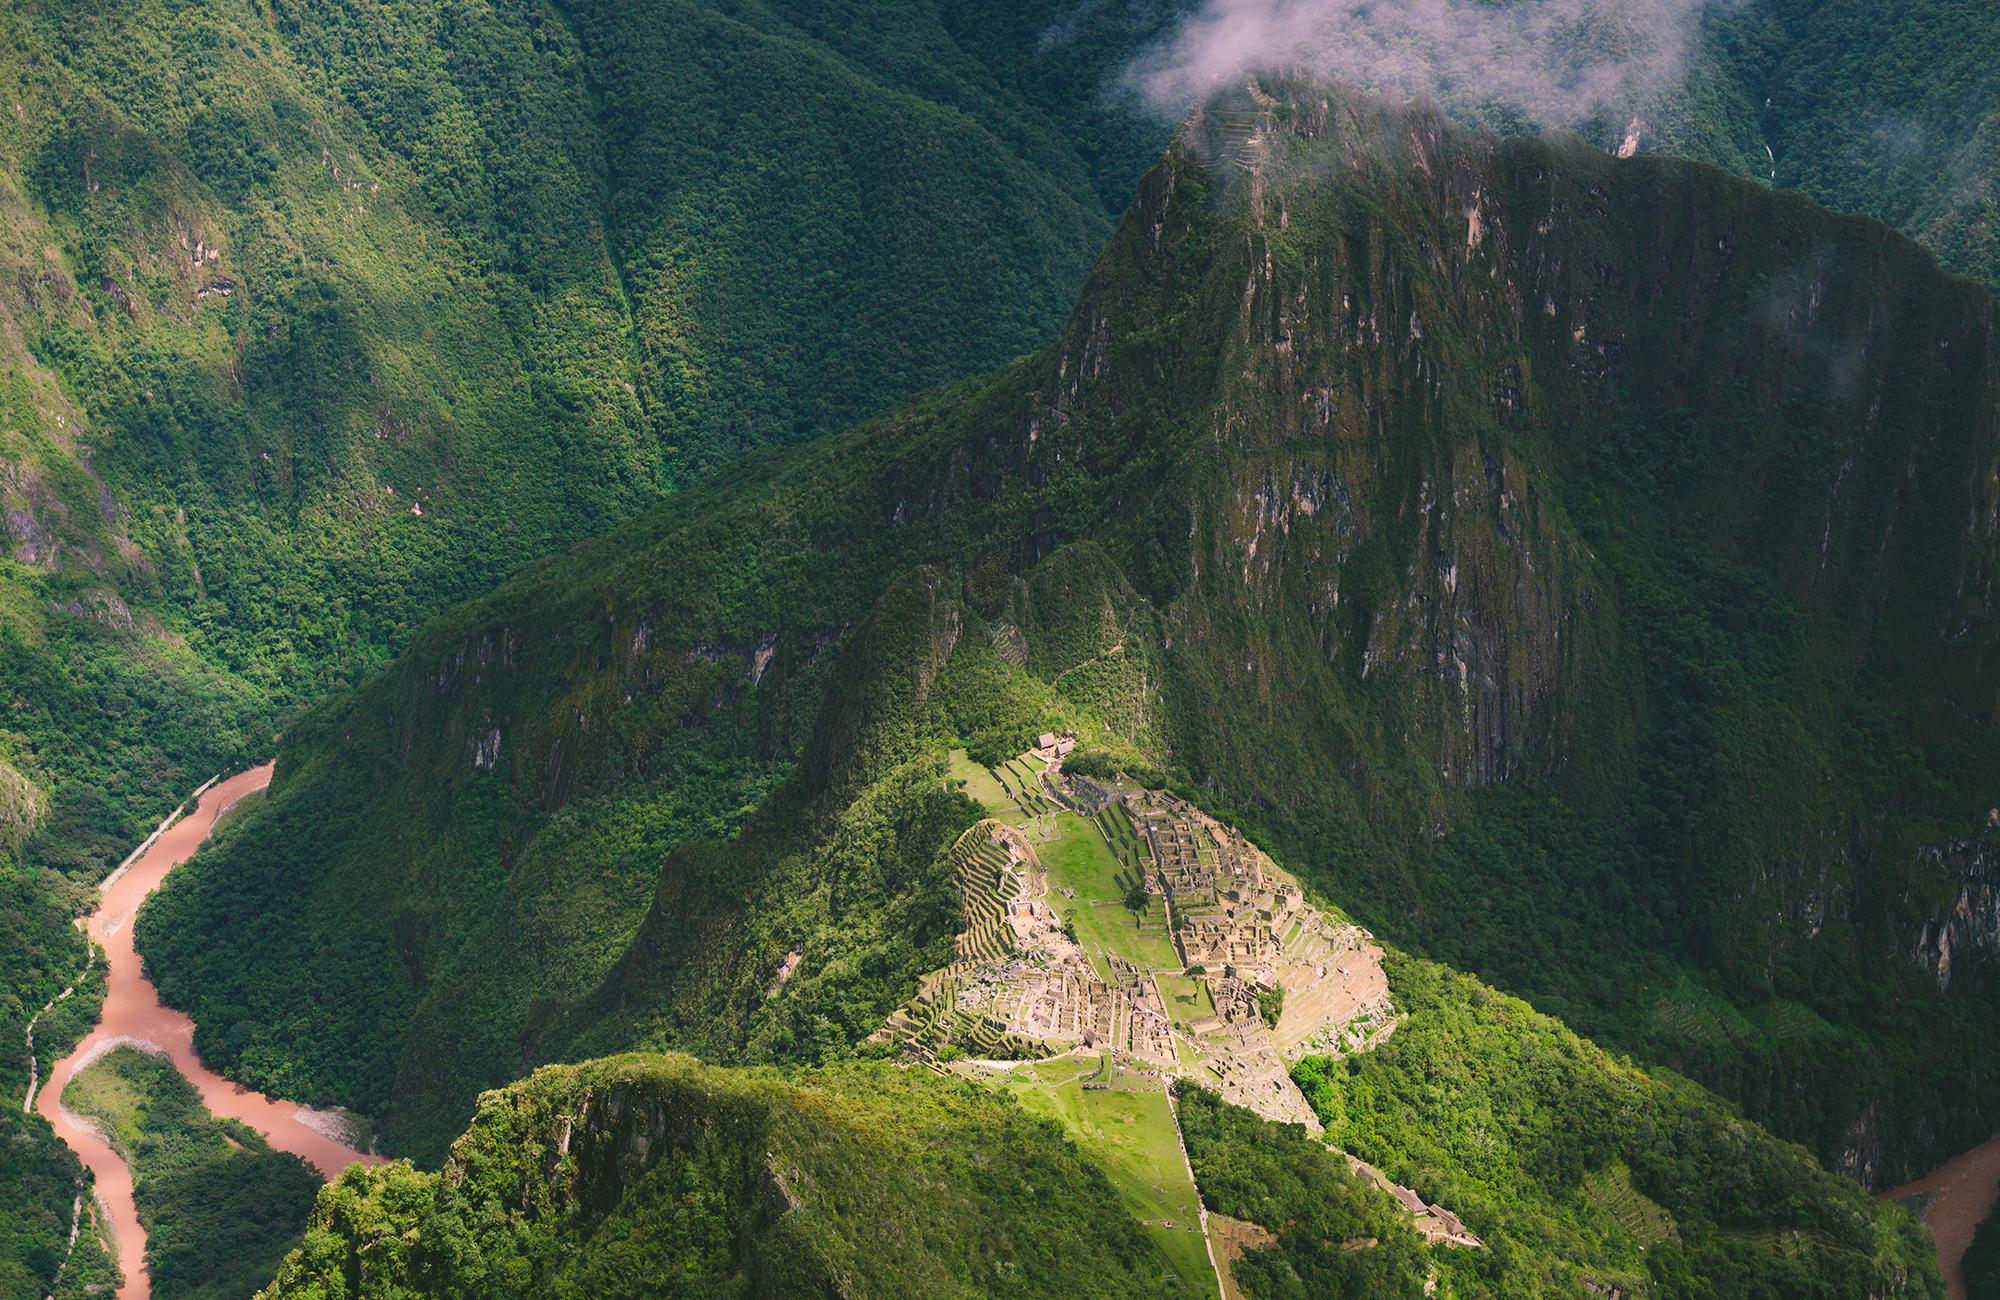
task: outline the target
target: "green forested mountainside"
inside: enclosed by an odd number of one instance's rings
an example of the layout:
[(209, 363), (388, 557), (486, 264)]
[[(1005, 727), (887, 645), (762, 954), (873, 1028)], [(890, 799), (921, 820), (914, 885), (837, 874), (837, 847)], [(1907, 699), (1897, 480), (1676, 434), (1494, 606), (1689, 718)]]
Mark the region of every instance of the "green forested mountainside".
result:
[(1771, 1138), (1705, 1091), (1668, 1071), (1635, 1069), (1523, 1003), (1455, 971), (1391, 952), (1386, 963), (1397, 1008), (1408, 1016), (1382, 1048), (1340, 1059), (1306, 1057), (1292, 1072), (1327, 1127), (1326, 1138), (1459, 1215), (1488, 1249), (1436, 1251), (1444, 1281), (1460, 1296), (1552, 1293), (1582, 1278), (1594, 1291), (1728, 1296), (1793, 1295), (1944, 1294), (1929, 1240), (1907, 1209), (1869, 1199), (1853, 1182), (1824, 1170), (1807, 1150)]
[(263, 756), (288, 713), (369, 671), (433, 614), (550, 549), (599, 533), (744, 449), (837, 429), (913, 390), (990, 367), (1051, 338), (1111, 224), (1103, 194), (1124, 194), (1165, 135), (1155, 122), (1095, 114), (1095, 71), (1150, 20), (1093, 18), (1054, 56), (1033, 55), (1034, 7), (954, 6), (880, 7), (893, 39), (840, 51), (775, 11), (730, 16), (694, 4), (446, 6), (408, 12), (339, 4), (219, 3), (32, 4), (0, 13), (0, 458), (10, 552), (0, 567), (0, 743), (11, 831), (0, 848), (27, 890), (0, 973), (0, 1033), (13, 1033), (83, 966), (84, 946), (58, 917), (202, 779)]
[(88, 1196), (82, 1167), (76, 1156), (54, 1137), (46, 1121), (10, 1107), (0, 1110), (0, 1282), (10, 1296), (56, 1296), (63, 1300), (80, 1300), (89, 1285), (118, 1280), (116, 1260), (107, 1251), (87, 1212), (72, 1255), (69, 1237), (80, 1194)]
[(433, 614), (546, 551), (604, 531), (730, 456), (842, 427), (911, 391), (990, 366), (1047, 342), (1111, 227), (1103, 193), (1125, 194), (1165, 132), (1132, 116), (1096, 121), (1092, 72), (1140, 21), (1094, 21), (1055, 58), (1012, 47), (1034, 12), (996, 6), (898, 9), (874, 71), (772, 11), (730, 17), (697, 4), (448, 6), (400, 14), (340, 3), (262, 6), (36, 3), (0, 14), (1, 451), (10, 563), (1, 581), (13, 704), (1, 755), (36, 787), (38, 816), (85, 829), (50, 851), (113, 858), (216, 766), (256, 756), (280, 716), (371, 669)]
[[(1609, 1043), (1707, 1079), (1828, 1164), (1878, 1186), (1984, 1134), (1996, 1029), (1992, 956), (1953, 910), (1980, 898), (1995, 752), (1990, 616), (1996, 486), (1994, 300), (1889, 229), (1686, 162), (1625, 159), (1562, 138), (1498, 140), (1303, 82), (1268, 82), (1266, 149), (1245, 172), (1223, 152), (1237, 116), (1200, 120), (1149, 177), (1054, 348), (799, 449), (747, 457), (617, 533), (544, 562), (429, 628), (401, 662), (292, 729), (267, 808), (173, 879), (140, 921), (140, 942), (165, 998), (195, 1013), (207, 1058), (245, 1080), (377, 1114), (390, 1147), (436, 1161), (478, 1094), (539, 1064), (639, 1046), (758, 1061), (838, 1058), (905, 994), (950, 928), (938, 851), (959, 823), (930, 758), (1015, 700), (1174, 777), (1391, 940), (1491, 977)], [(772, 989), (781, 957), (798, 950), (798, 974)]]
[[(39, 0), (0, 11), (0, 502), (8, 533), (0, 585), (0, 1036), (19, 1043), (30, 1015), (83, 971), (88, 950), (68, 919), (91, 905), (94, 884), (196, 785), (261, 757), (298, 707), (369, 673), (430, 617), (539, 555), (609, 529), (730, 456), (842, 427), (913, 390), (990, 367), (1052, 338), (1112, 222), (1103, 194), (1124, 195), (1166, 135), (1157, 122), (1098, 118), (1090, 74), (1144, 19), (1092, 19), (1063, 54), (992, 48), (1036, 27), (1034, 6), (958, 6), (904, 5), (872, 66), (767, 9), (733, 15), (694, 4), (376, 6)], [(43, 1069), (76, 1038), (89, 998), (71, 998), (36, 1038)], [(0, 1060), (0, 1088), (26, 1085), (26, 1059)]]
[[(1103, 80), (1188, 6), (126, 4), (41, 1), (0, 12), (0, 437), (10, 561), (0, 576), (0, 837), (11, 900), (0, 943), (0, 1034), (76, 977), (86, 952), (66, 920), (90, 884), (189, 789), (266, 753), (300, 705), (365, 677), (436, 611), (748, 449), (837, 427), (1043, 342), (1166, 129), (1099, 97)], [(1425, 763), (1397, 767), (1394, 710), (1301, 723), (1256, 746), (1260, 774), (1247, 783), (1196, 752), (1199, 711), (1154, 705), (1179, 633), (1115, 639), (1119, 758), (1210, 779), (1211, 799), (1301, 809), (1329, 782), (1353, 792), (1376, 826), (1419, 808), (1465, 831), (1434, 848), (1287, 811), (1266, 828), (1289, 852), (1336, 863), (1415, 937), (1772, 1114), (1874, 1180), (1903, 1116), (1962, 1107), (1955, 1089), (1909, 1079), (1913, 1040), (1952, 1055), (1933, 1077), (1977, 1076), (1980, 961), (1935, 918), (1989, 869), (1987, 850), (1931, 834), (1981, 758), (1933, 723), (1927, 691), (1828, 717), (1826, 683), (1797, 709), (1861, 758), (1822, 782), (1899, 811), (1872, 823), (1852, 808), (1835, 840), (1743, 839), (1753, 820), (1728, 766), (1754, 742), (1785, 748), (1742, 702), (1769, 688), (1800, 565), (1627, 568), (1620, 634), (1673, 647), (1648, 684), (1693, 693), (1654, 742), (1620, 738), (1597, 800), (1541, 801), (1541, 790), (1432, 797)], [(1923, 239), (1950, 267), (1994, 283), (1989, 14), (1947, 6), (1766, 3), (1711, 20), (1681, 115), (1654, 142), (1760, 177), (1757, 153), (1773, 143), (1779, 182), (1872, 213)], [(464, 1010), (423, 1022), (469, 1064), (439, 1097), (533, 1062), (510, 1034), (529, 1001), (541, 1044), (616, 1043), (610, 1019), (574, 1028), (655, 891), (657, 842), (729, 837), (803, 748), (820, 689), (806, 680), (788, 697), (773, 745), (703, 734), (587, 827), (570, 858), (538, 857), (507, 915), (533, 914), (542, 888), (578, 899), (540, 1003), (500, 947), (461, 947), (507, 833), (529, 836), (538, 817), (502, 802), (451, 840), (485, 865), (440, 891), (461, 928), (431, 932), (428, 908), (395, 909), (367, 969), (401, 966), (409, 1005), (443, 998), (437, 951), (486, 953)], [(1760, 974), (1760, 923), (1694, 941), (1689, 916), (1750, 915), (1719, 864), (1684, 900), (1670, 878), (1694, 835), (1730, 863), (1816, 856), (1872, 884), (1808, 889), (1779, 908), (1818, 948), (1789, 947)], [(864, 1025), (923, 947), (900, 950), (844, 999), (841, 974), (760, 1031), (761, 1051), (823, 1051)], [(977, 553), (1009, 573), (1051, 544), (1089, 535), (1124, 500), (1071, 488), (1010, 523), (1007, 546)], [(1104, 676), (1096, 654), (1054, 667), (1042, 643), (981, 723), (993, 744), (1023, 699), (1048, 712)], [(341, 1051), (416, 1078), (401, 1023), (367, 1015), (384, 994), (373, 973), (313, 996), (371, 1025)], [(1165, 615), (1158, 581), (1177, 562), (1111, 549), (1119, 618)], [(299, 1044), (288, 980), (207, 1033)], [(1677, 481), (1649, 412), (1609, 509)], [(356, 1067), (301, 1066), (303, 1046), (251, 1053), (269, 1078), (360, 1098)], [(1874, 921), (1895, 910), (1949, 992), (1903, 988)], [(1312, 759), (1324, 736), (1373, 730), (1364, 780)], [(1660, 958), (1607, 969), (1592, 964), (1603, 933)], [(1878, 889), (1869, 861), (1916, 861), (1915, 890)], [(871, 595), (831, 602), (815, 643), (862, 617)], [(1395, 578), (1365, 550), (1346, 594)], [(37, 1037), (45, 1064), (76, 1026)]]
[(408, 1163), (351, 1168), (322, 1193), (303, 1246), (288, 1259), (267, 1296), (320, 1300), (510, 1294), (570, 1297), (681, 1296), (1146, 1296), (1189, 1294), (1168, 1278), (1169, 1264), (1106, 1179), (1053, 1124), (972, 1083), (884, 1065), (852, 1065), (811, 1074), (717, 1070), (683, 1056), (624, 1056), (538, 1071), (531, 1080), (483, 1098), (473, 1126), (454, 1144), (442, 1175), (417, 1172)]
[[(1775, 185), (1804, 191), (1828, 206), (1877, 216), (1927, 245), (1945, 265), (2000, 292), (2000, 14), (1977, 0), (1897, 0), (1883, 5), (1844, 0), (1761, 0), (1711, 17), (1708, 33), (1709, 74), (1735, 91), (1736, 113), (1748, 108), (1741, 171), (1748, 176), (1775, 173)], [(1769, 147), (1768, 171), (1759, 170), (1757, 138)]]
[[(295, 699), (401, 643), (399, 632), (551, 547), (600, 532), (743, 449), (840, 428), (912, 390), (989, 367), (1050, 338), (1111, 224), (1093, 180), (1123, 192), (1137, 170), (1131, 146), (1093, 174), (1050, 123), (968, 54), (941, 103), (887, 84), (769, 16), (756, 26), (686, 3), (554, 10), (523, 3), (392, 17), (365, 6), (289, 4), (276, 8), (43, 4), (10, 15), (4, 76), (15, 113), (0, 129), (7, 184), (16, 432), (15, 558), (117, 583), (121, 560), (212, 660)], [(919, 5), (903, 18), (911, 39), (938, 32), (937, 16)]]
[(1176, 1085), (1178, 1123), (1196, 1183), (1208, 1211), (1257, 1224), (1278, 1239), (1274, 1245), (1246, 1253), (1232, 1270), (1245, 1295), (1257, 1298), (1299, 1295), (1334, 1297), (1415, 1297), (1423, 1295), (1432, 1254), (1390, 1195), (1368, 1185), (1348, 1169), (1345, 1158), (1299, 1125), (1274, 1123), (1185, 1081)]
[(207, 1111), (196, 1088), (165, 1058), (121, 1046), (71, 1078), (64, 1091), (63, 1105), (93, 1123), (133, 1171), (135, 1207), (146, 1236), (146, 1267), (151, 1294), (159, 1300), (246, 1300), (268, 1282), (286, 1253), (297, 1245), (322, 1180), (297, 1155), (273, 1150), (257, 1131), (235, 1120), (217, 1120)]
[(2000, 1214), (1990, 1214), (1978, 1225), (1972, 1242), (1962, 1260), (1968, 1300), (1993, 1300), (2000, 1295)]
[[(1104, 1174), (1054, 1123), (1031, 1114), (1001, 1087), (877, 1063), (798, 1070), (712, 1068), (683, 1056), (629, 1055), (540, 1069), (531, 1078), (485, 1096), (439, 1173), (356, 1165), (321, 1192), (309, 1231), (266, 1294), (281, 1300), (523, 1293), (557, 1296), (821, 1294), (872, 1295), (1200, 1294), (1207, 1279), (1176, 1279)], [(1428, 974), (1410, 1025), (1428, 1037), (1374, 1077), (1386, 1095), (1400, 1081), (1405, 1102), (1434, 1107), (1438, 1085), (1463, 1088), (1471, 1055), (1497, 1060), (1493, 1045), (1452, 1046), (1470, 1018), (1499, 1027), (1517, 1072), (1462, 1121), (1465, 1151), (1536, 1164), (1530, 1172), (1438, 1165), (1430, 1138), (1381, 1130), (1371, 1154), (1467, 1200), (1494, 1244), (1488, 1251), (1426, 1247), (1389, 1196), (1349, 1174), (1344, 1158), (1296, 1125), (1275, 1125), (1192, 1086), (1179, 1088), (1178, 1119), (1199, 1191), (1212, 1209), (1261, 1224), (1277, 1238), (1234, 1266), (1245, 1296), (1418, 1297), (1433, 1273), (1458, 1296), (1578, 1294), (1639, 1286), (1658, 1296), (1942, 1295), (1929, 1244), (1904, 1210), (1874, 1202), (1686, 1083), (1663, 1085), (1618, 1065), (1519, 1003), (1462, 978)], [(1634, 1175), (1673, 1204), (1682, 1235), (1644, 1250), (1613, 1214), (1589, 1201), (1591, 1181), (1627, 1148), (1667, 1159)], [(1676, 1183), (1676, 1159), (1697, 1165), (1738, 1161), (1746, 1176), (1725, 1187)], [(1552, 1153), (1534, 1145), (1553, 1126), (1568, 1143)], [(1795, 1232), (1809, 1244), (1787, 1252), (1774, 1243)], [(1618, 1131), (1621, 1107), (1648, 1122)], [(1521, 1105), (1547, 1107), (1520, 1130)]]

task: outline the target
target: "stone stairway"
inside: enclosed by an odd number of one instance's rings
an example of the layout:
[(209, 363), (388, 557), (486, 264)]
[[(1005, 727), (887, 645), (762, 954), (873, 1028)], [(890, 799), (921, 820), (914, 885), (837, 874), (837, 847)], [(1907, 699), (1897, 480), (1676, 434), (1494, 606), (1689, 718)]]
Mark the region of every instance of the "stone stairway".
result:
[(1250, 170), (1258, 163), (1263, 130), (1269, 119), (1268, 112), (1258, 111), (1215, 111), (1206, 115), (1206, 127), (1197, 144), (1197, 156), (1204, 167), (1212, 168), (1225, 161), (1232, 163), (1242, 170)]

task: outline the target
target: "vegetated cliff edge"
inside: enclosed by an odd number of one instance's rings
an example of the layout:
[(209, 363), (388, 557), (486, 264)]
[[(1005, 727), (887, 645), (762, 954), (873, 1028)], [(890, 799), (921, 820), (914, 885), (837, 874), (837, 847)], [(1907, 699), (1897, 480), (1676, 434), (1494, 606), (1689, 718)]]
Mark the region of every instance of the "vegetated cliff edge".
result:
[(969, 1083), (879, 1066), (792, 1077), (711, 1069), (683, 1056), (628, 1056), (542, 1071), (516, 1088), (482, 1097), (477, 1121), (455, 1145), (441, 1176), (420, 1174), (405, 1165), (353, 1168), (322, 1193), (314, 1224), (268, 1294), (291, 1297), (455, 1295), (499, 1285), (562, 1296), (690, 1295), (793, 1296), (1156, 1295), (1175, 1292), (1169, 1263), (1105, 1178), (1055, 1127)]
[[(143, 920), (142, 943), (165, 996), (197, 1014), (204, 1053), (258, 1084), (383, 1111), (391, 1141), (435, 1159), (477, 1092), (555, 1056), (644, 1044), (774, 1057), (838, 1055), (920, 965), (937, 926), (924, 849), (953, 822), (922, 756), (1001, 699), (1072, 711), (1100, 742), (1184, 775), (1378, 931), (1519, 990), (1588, 1032), (1681, 1065), (1867, 1182), (1890, 1180), (1990, 1128), (1995, 985), (1985, 951), (1956, 949), (1948, 987), (1916, 951), (1959, 906), (1970, 848), (1988, 833), (1996, 692), (1991, 596), (2000, 508), (1993, 299), (1890, 230), (1681, 161), (1614, 158), (1563, 137), (1498, 140), (1306, 81), (1271, 78), (1212, 103), (1147, 177), (1055, 347), (812, 446), (748, 459), (613, 535), (549, 560), (435, 623), (395, 667), (293, 730), (265, 813), (228, 848), (181, 873)], [(894, 656), (876, 663), (865, 638), (884, 621), (933, 629)], [(852, 691), (877, 691), (876, 728), (845, 733)], [(801, 973), (766, 1001), (769, 972), (802, 944)], [(931, 686), (975, 681), (973, 707)], [(877, 929), (899, 907), (932, 919)]]

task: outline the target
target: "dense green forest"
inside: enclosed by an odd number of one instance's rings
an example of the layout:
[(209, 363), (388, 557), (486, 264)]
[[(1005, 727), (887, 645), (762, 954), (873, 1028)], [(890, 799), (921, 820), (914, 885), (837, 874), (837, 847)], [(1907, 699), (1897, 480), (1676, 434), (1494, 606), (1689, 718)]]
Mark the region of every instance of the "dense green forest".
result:
[(1297, 1125), (1276, 1124), (1228, 1103), (1193, 1083), (1176, 1084), (1178, 1120), (1190, 1165), (1207, 1210), (1256, 1224), (1278, 1238), (1274, 1245), (1245, 1254), (1232, 1270), (1244, 1295), (1262, 1300), (1304, 1295), (1335, 1300), (1422, 1296), (1431, 1270), (1432, 1253), (1393, 1200), (1349, 1171), (1343, 1156)]
[(1962, 1260), (1968, 1300), (1996, 1300), (2000, 1295), (2000, 1214), (1989, 1213), (1976, 1230), (1973, 1241)]
[[(89, 952), (68, 920), (91, 907), (95, 882), (208, 776), (263, 758), (299, 707), (368, 675), (434, 614), (537, 556), (609, 528), (745, 449), (836, 430), (913, 390), (983, 369), (1048, 341), (1131, 187), (1167, 136), (1164, 123), (1097, 111), (1093, 78), (1168, 13), (1084, 20), (1063, 52), (1037, 55), (1035, 6), (882, 7), (875, 41), (843, 41), (841, 26), (767, 7), (734, 16), (693, 4), (441, 6), (400, 15), (344, 4), (29, 4), (0, 11), (0, 479), (9, 536), (0, 594), (0, 1036), (18, 1041), (35, 1010), (84, 975)], [(94, 1005), (88, 984), (37, 1027), (42, 1070), (82, 1034)], [(0, 1248), (48, 1282), (40, 1241), (24, 1229)], [(25, 1058), (0, 1058), (0, 1087), (25, 1087)]]
[(1895, 0), (1885, 5), (1852, 0), (1760, 0), (1711, 17), (1706, 34), (1709, 74), (1733, 83), (1738, 112), (1748, 109), (1742, 174), (1758, 175), (1755, 140), (1769, 147), (1775, 185), (1802, 191), (1833, 208), (1874, 215), (1926, 244), (1946, 266), (2000, 291), (2000, 63), (2000, 14), (1977, 0)]
[(211, 1117), (194, 1086), (167, 1059), (120, 1046), (73, 1077), (64, 1090), (63, 1105), (92, 1122), (133, 1171), (134, 1201), (146, 1238), (146, 1267), (152, 1295), (159, 1300), (247, 1300), (269, 1280), (284, 1255), (298, 1243), (322, 1179), (296, 1155), (272, 1150), (260, 1134), (241, 1122)]
[(607, 529), (736, 454), (841, 428), (907, 393), (1040, 347), (1057, 328), (1129, 187), (1166, 137), (1162, 123), (1095, 111), (1094, 77), (1148, 26), (1136, 18), (1085, 21), (1059, 54), (1036, 57), (1032, 8), (881, 9), (879, 41), (858, 41), (771, 9), (733, 18), (695, 5), (466, 7), (405, 23), (361, 5), (32, 5), (0, 16), (0, 283), (10, 555), (0, 576), (0, 647), (11, 705), (0, 751), (27, 786), (12, 823), (45, 830), (27, 860), (86, 885), (214, 769), (261, 757), (286, 715), (373, 670), (426, 619), (538, 555)]
[[(0, 1111), (0, 1284), (10, 1296), (54, 1296), (61, 1300), (77, 1300), (119, 1280), (119, 1270), (96, 1225), (89, 1202), (87, 1177), (77, 1157), (55, 1137), (44, 1119), (9, 1108)], [(69, 1232), (76, 1217), (81, 1216), (81, 1229), (72, 1251)]]
[(1450, 969), (1391, 953), (1387, 964), (1396, 1004), (1408, 1017), (1382, 1048), (1342, 1059), (1307, 1057), (1293, 1071), (1336, 1143), (1457, 1213), (1489, 1249), (1437, 1251), (1454, 1295), (1547, 1294), (1580, 1271), (1599, 1290), (1714, 1296), (1879, 1294), (1907, 1287), (1916, 1295), (1944, 1293), (1928, 1238), (1905, 1207), (1872, 1201), (1853, 1182), (1824, 1170), (1806, 1149), (1764, 1136), (1705, 1090), (1663, 1069), (1637, 1070), (1525, 1004)]
[[(845, 1052), (932, 955), (948, 924), (923, 846), (966, 813), (921, 795), (927, 740), (828, 799), (813, 726), (859, 670), (836, 666), (892, 579), (929, 562), (992, 652), (923, 732), (1002, 753), (1033, 723), (1086, 726), (1099, 752), (1187, 788), (1410, 948), (1482, 973), (1598, 1038), (1706, 1081), (1865, 1182), (1881, 1183), (1978, 1131), (1993, 1024), (1991, 959), (1962, 944), (1946, 979), (1932, 922), (1990, 859), (1978, 774), (1992, 763), (1977, 642), (1955, 523), (1980, 511), (1942, 486), (1981, 473), (1913, 432), (1991, 403), (1979, 307), (1880, 232), (1645, 160), (1557, 200), (1614, 227), (1535, 262), (1539, 193), (1516, 173), (1480, 219), (1532, 264), (1505, 306), (1432, 255), (1467, 240), (1464, 190), (1427, 191), (1414, 217), (1381, 187), (1280, 208), (1272, 274), (1297, 289), (1330, 264), (1397, 266), (1339, 331), (1332, 297), (1306, 332), (1279, 306), (1226, 326), (1253, 268), (1223, 255), (1238, 226), (1204, 222), (1167, 262), (1113, 259), (1074, 316), (1070, 306), (1172, 126), (1114, 90), (1132, 52), (1170, 29), (1192, 4), (447, 4), (391, 12), (336, 0), (156, 0), (117, 6), (39, 0), (0, 12), (0, 482), (11, 545), (0, 569), (0, 1036), (82, 978), (36, 1038), (42, 1069), (86, 1028), (89, 888), (199, 782), (292, 742), (300, 792), (216, 859), (306, 872), (296, 884), (192, 885), (150, 932), (211, 1060), (290, 1095), (359, 1104), (434, 1161), (476, 1094), (545, 1060), (642, 1043), (810, 1061)], [(1688, 70), (1644, 142), (1890, 222), (1958, 272), (1997, 287), (1995, 16), (1972, 3), (1760, 1), (1707, 13)], [(660, 548), (614, 637), (575, 602), (421, 627), (524, 565), (656, 511), (610, 546)], [(1549, 588), (1486, 568), (1466, 642), (1443, 636), (1396, 601), (1449, 602), (1424, 572), (1433, 486), (1487, 476), (1494, 525), (1474, 549), (1505, 557), (1526, 517)], [(416, 717), (417, 678), (502, 628), (558, 641), (565, 682)], [(1304, 551), (1250, 521), (1288, 495), (1351, 532), (1317, 542), (1336, 570), (1250, 592), (1258, 563), (1300, 574)], [(1354, 455), (1257, 481), (1253, 443), (1325, 436)], [(608, 550), (588, 548), (512, 589), (610, 590)], [(688, 530), (660, 499), (712, 477), (727, 520)], [(1218, 396), (1234, 362), (1256, 354), (1290, 405)], [(353, 879), (380, 916), (300, 918), (327, 881)], [(1177, 181), (1184, 211), (1246, 202), (1227, 168)], [(813, 952), (795, 994), (755, 1009), (768, 965), (795, 944)], [(242, 974), (189, 952), (227, 928), (266, 944)], [(1298, 379), (1348, 331), (1381, 365)], [(932, 393), (839, 442), (838, 432), (932, 386), (998, 367), (996, 377)], [(1412, 679), (1419, 638), (1474, 685)], [(1642, 263), (1697, 277), (1640, 306)], [(311, 709), (412, 653), (365, 702)], [(826, 435), (834, 449), (788, 462), (753, 453)], [(682, 891), (719, 891), (717, 911), (671, 912)], [(1665, 324), (1671, 299), (1707, 346)]]

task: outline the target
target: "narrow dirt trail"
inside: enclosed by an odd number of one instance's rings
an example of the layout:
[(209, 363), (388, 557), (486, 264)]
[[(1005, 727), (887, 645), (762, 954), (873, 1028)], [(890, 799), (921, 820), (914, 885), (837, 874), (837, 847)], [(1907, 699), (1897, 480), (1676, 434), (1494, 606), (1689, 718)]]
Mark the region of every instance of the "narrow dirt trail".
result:
[(73, 1073), (122, 1044), (164, 1052), (198, 1089), (212, 1114), (242, 1120), (263, 1133), (275, 1148), (300, 1155), (329, 1179), (353, 1162), (383, 1163), (380, 1157), (361, 1155), (314, 1128), (316, 1113), (294, 1102), (275, 1100), (238, 1085), (204, 1068), (192, 1049), (193, 1021), (185, 1014), (162, 1006), (133, 947), (133, 920), (141, 904), (174, 867), (194, 853), (224, 808), (270, 783), (270, 764), (239, 774), (206, 790), (194, 810), (166, 831), (114, 881), (89, 923), (90, 938), (104, 946), (108, 964), (108, 990), (101, 1021), (72, 1054), (55, 1063), (36, 1100), (36, 1107), (96, 1177), (96, 1193), (107, 1214), (126, 1281), (117, 1300), (150, 1300), (150, 1283), (143, 1264), (145, 1241), (136, 1219), (130, 1170), (89, 1128), (63, 1110), (59, 1100)]
[(1921, 1179), (1880, 1194), (1878, 1199), (1897, 1200), (1923, 1192), (1937, 1193), (1927, 1220), (1935, 1241), (1949, 1300), (1968, 1300), (1962, 1261), (1976, 1228), (2000, 1198), (2000, 1134), (1985, 1143), (1959, 1155)]

